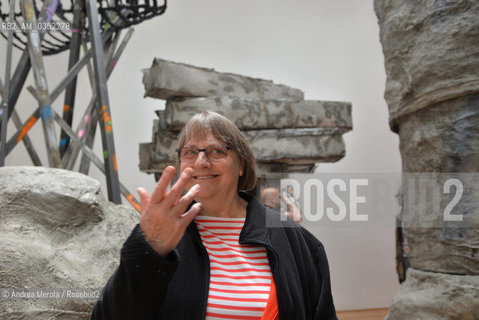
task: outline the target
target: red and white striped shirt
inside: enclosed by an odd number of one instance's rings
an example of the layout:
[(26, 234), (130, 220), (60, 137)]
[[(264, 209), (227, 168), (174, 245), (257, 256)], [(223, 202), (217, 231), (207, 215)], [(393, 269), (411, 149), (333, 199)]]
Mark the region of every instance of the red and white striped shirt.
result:
[(208, 252), (210, 261), (210, 284), (206, 315), (206, 320), (227, 319), (260, 319), (263, 315), (269, 296), (272, 283), (272, 276), (265, 248), (259, 246), (239, 244), (239, 235), (244, 224), (246, 218), (224, 218), (204, 216), (197, 216), (195, 219), (202, 241)]

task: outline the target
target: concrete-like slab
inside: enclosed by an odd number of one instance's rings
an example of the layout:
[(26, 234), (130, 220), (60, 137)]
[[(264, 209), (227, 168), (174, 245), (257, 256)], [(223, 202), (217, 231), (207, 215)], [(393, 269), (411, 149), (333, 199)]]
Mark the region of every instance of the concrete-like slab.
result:
[(260, 162), (282, 162), (290, 164), (313, 164), (319, 162), (335, 162), (342, 158), (345, 154), (345, 146), (341, 135), (337, 129), (285, 129), (281, 130), (252, 130), (243, 132), (249, 141), (256, 160)]
[(218, 72), (213, 69), (202, 68), (186, 64), (173, 62), (157, 58), (155, 58), (151, 67), (144, 70), (143, 82), (145, 87), (145, 97), (149, 97), (161, 99), (168, 99), (174, 97), (198, 97), (221, 96), (230, 96), (259, 99), (276, 99), (299, 100), (303, 100), (303, 93), (301, 90), (289, 87), (285, 85), (275, 84), (272, 81), (247, 77), (236, 74)]
[[(252, 130), (243, 132), (249, 141), (257, 163), (287, 164), (289, 166), (311, 167), (318, 162), (335, 162), (342, 158), (345, 154), (345, 145), (342, 136), (337, 128), (333, 129), (294, 129), (272, 130)], [(154, 172), (163, 170), (168, 165), (173, 165), (176, 161), (176, 152), (175, 152), (177, 137), (171, 133), (165, 134), (157, 134), (155, 138), (156, 143), (148, 143), (140, 144), (140, 170), (147, 172)]]
[(173, 99), (167, 101), (164, 115), (168, 130), (179, 131), (194, 114), (206, 110), (217, 112), (234, 121), (237, 127), (243, 130), (276, 129), (291, 128), (338, 128), (342, 133), (352, 129), (351, 103), (347, 102), (307, 100), (302, 101), (246, 99), (235, 97), (210, 97), (206, 98), (191, 98)]

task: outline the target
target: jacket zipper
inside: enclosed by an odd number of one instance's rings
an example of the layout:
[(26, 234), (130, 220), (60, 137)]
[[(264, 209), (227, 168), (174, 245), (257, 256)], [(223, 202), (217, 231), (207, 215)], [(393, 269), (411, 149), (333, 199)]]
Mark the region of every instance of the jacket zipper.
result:
[[(274, 282), (277, 284), (277, 280), (279, 280), (277, 273), (278, 257), (276, 252), (272, 247), (265, 243), (260, 241), (250, 240), (245, 240), (247, 241), (242, 241), (241, 244), (258, 245), (264, 247), (268, 251), (266, 252), (271, 253), (273, 259), (270, 262), (270, 267)], [(278, 313), (279, 319), (281, 319), (280, 314), (281, 314), (280, 297), (281, 294), (277, 291), (276, 294), (277, 294), (278, 306)], [(267, 255), (268, 257), (268, 261), (269, 259), (269, 255)], [(278, 285), (276, 285), (276, 288), (278, 288)]]

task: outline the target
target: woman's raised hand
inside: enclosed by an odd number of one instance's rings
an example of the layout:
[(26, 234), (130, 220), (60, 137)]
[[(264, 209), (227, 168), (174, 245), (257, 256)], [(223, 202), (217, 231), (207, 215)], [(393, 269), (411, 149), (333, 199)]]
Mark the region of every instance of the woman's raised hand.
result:
[(151, 197), (144, 188), (138, 188), (137, 191), (140, 197), (141, 207), (140, 228), (146, 240), (154, 250), (163, 256), (167, 256), (177, 245), (183, 236), (187, 227), (194, 218), (200, 211), (201, 207), (201, 203), (196, 203), (186, 212), (184, 212), (199, 191), (199, 185), (194, 185), (184, 196), (180, 196), (186, 185), (192, 178), (192, 169), (188, 168), (183, 171), (178, 180), (169, 191), (167, 189), (175, 174), (175, 168), (169, 165), (162, 174)]

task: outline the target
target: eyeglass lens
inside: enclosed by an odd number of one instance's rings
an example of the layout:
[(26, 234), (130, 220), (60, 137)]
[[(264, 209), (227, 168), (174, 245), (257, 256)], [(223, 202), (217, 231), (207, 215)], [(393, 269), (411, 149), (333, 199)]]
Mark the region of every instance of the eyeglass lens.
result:
[(182, 148), (180, 151), (180, 160), (184, 162), (192, 162), (196, 160), (200, 152), (205, 152), (207, 158), (211, 161), (218, 161), (226, 158), (227, 154), (229, 148), (225, 146), (211, 146), (204, 149), (194, 148)]

